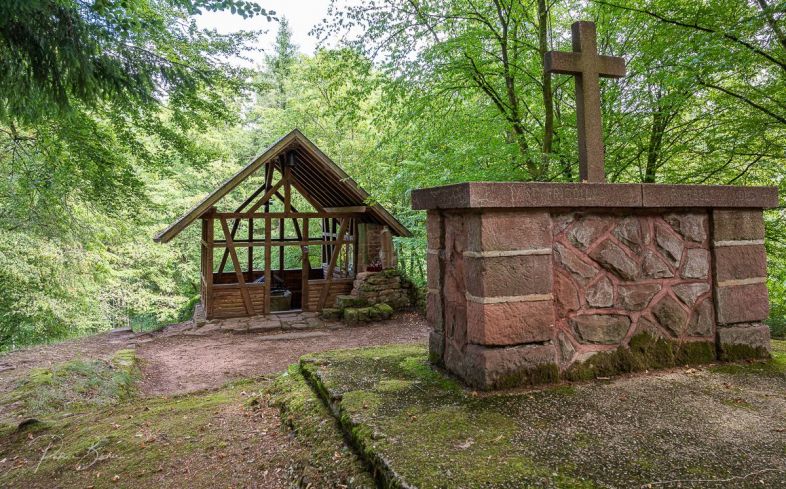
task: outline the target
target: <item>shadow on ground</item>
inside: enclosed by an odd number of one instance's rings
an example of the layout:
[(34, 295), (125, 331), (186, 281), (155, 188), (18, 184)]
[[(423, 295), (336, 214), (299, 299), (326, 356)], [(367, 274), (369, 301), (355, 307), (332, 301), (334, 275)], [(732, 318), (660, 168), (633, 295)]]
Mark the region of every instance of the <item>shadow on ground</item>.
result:
[(771, 362), (680, 369), (581, 384), (563, 385), (536, 391), (511, 391), (487, 395), (469, 391), (429, 366), (424, 346), (399, 346), (330, 352), (303, 357), (300, 369), (320, 396), (328, 401), (348, 437), (388, 484), (425, 488), (452, 487), (782, 487), (786, 482), (786, 343), (776, 342), (777, 349)]

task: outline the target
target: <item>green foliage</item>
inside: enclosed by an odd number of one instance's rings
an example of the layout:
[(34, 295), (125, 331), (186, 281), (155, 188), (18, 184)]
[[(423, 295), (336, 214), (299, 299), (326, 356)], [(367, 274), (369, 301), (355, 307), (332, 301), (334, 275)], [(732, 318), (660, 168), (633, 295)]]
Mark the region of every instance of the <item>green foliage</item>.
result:
[[(786, 149), (786, 81), (783, 12), (775, 2), (648, 0), (630, 2), (565, 0), (409, 2), (402, 0), (343, 8), (333, 5), (327, 19), (313, 31), (317, 36), (340, 35), (346, 43), (308, 56), (299, 54), (286, 19), (280, 19), (276, 40), (258, 73), (230, 65), (254, 39), (254, 33), (221, 34), (196, 28), (192, 16), (204, 11), (226, 10), (242, 16), (276, 16), (255, 3), (239, 0), (14, 0), (0, 4), (0, 172), (0, 279), (6, 289), (0, 300), (0, 349), (123, 325), (149, 330), (186, 317), (199, 288), (197, 230), (193, 226), (167, 246), (152, 245), (149, 237), (181, 214), (262, 149), (297, 126), (374, 197), (415, 233), (414, 238), (396, 239), (400, 271), (418, 287), (425, 286), (425, 215), (411, 210), (411, 190), (465, 181), (577, 180), (575, 93), (570, 77), (543, 75), (542, 58), (546, 49), (570, 50), (570, 25), (577, 17), (596, 21), (601, 52), (626, 57), (628, 76), (602, 84), (607, 173), (609, 181), (765, 185), (786, 189), (783, 160)], [(781, 336), (786, 319), (786, 225), (782, 211), (772, 211), (766, 215), (773, 333)], [(228, 209), (241, 202), (256, 179), (224, 199)], [(299, 266), (299, 253), (293, 247), (285, 256), (286, 266)]]
[(234, 10), (243, 15), (266, 15), (258, 5), (242, 1), (133, 0), (129, 1), (35, 0), (3, 2), (0, 6), (0, 208), (0, 281), (3, 285), (0, 300), (0, 350), (128, 324), (149, 327), (175, 320), (180, 306), (196, 293), (196, 264), (183, 256), (193, 257), (194, 250), (150, 246), (150, 237), (163, 221), (181, 211), (179, 198), (189, 205), (201, 190), (174, 179), (192, 176), (208, 185), (216, 182), (204, 177), (209, 164), (216, 165), (228, 146), (211, 139), (206, 133), (208, 126), (217, 133), (238, 118), (234, 99), (246, 86), (247, 71), (233, 67), (228, 60), (240, 53), (253, 34), (244, 32), (228, 35), (197, 29), (191, 16), (200, 8)]

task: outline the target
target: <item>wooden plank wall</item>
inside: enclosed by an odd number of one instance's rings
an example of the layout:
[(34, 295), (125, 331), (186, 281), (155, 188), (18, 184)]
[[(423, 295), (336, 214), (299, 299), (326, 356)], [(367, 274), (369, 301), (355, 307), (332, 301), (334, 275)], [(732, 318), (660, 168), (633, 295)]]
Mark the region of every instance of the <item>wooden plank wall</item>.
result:
[[(236, 288), (214, 288), (212, 294), (212, 311), (211, 318), (221, 318), (240, 317), (247, 316), (244, 300), (240, 287)], [(265, 288), (263, 284), (253, 285), (247, 284), (246, 287), (255, 310), (262, 311), (264, 306), (265, 298)]]
[[(352, 290), (354, 279), (334, 279), (330, 285), (326, 298), (324, 307), (334, 307), (336, 296), (341, 295), (349, 294)], [(310, 280), (308, 288), (308, 297), (306, 301), (306, 310), (313, 311), (319, 310), (319, 304), (327, 280)]]

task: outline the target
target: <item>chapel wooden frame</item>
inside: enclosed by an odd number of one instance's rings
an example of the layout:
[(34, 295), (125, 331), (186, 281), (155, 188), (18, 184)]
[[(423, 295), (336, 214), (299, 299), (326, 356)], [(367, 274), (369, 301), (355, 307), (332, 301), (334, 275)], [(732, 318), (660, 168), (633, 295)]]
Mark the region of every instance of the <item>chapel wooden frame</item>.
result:
[[(201, 303), (208, 319), (269, 314), (278, 310), (318, 311), (333, 304), (337, 295), (351, 292), (355, 275), (372, 267), (386, 268), (395, 265), (392, 236), (411, 236), (410, 232), (380, 205), (367, 205), (369, 195), (299, 131), (294, 130), (265, 151), (179, 219), (155, 237), (156, 242), (168, 242), (198, 218), (202, 223), (200, 243), (200, 291)], [(232, 212), (219, 211), (214, 204), (257, 171), (264, 172), (264, 183), (255, 190)], [(299, 270), (285, 267), (285, 249), (299, 247), (301, 257)], [(293, 192), (300, 194), (315, 211), (300, 212), (292, 203)], [(292, 305), (287, 309), (273, 304), (274, 294), (283, 290)], [(321, 267), (313, 268), (310, 247), (320, 247)], [(264, 257), (263, 267), (255, 267), (255, 251), (261, 249)], [(277, 248), (278, 262), (275, 269), (272, 257)], [(242, 264), (238, 249), (247, 251)], [(294, 235), (288, 237), (286, 229), (294, 230)], [(273, 210), (272, 202), (284, 208)], [(317, 226), (321, 232), (314, 236)], [(233, 270), (225, 271), (229, 264)]]

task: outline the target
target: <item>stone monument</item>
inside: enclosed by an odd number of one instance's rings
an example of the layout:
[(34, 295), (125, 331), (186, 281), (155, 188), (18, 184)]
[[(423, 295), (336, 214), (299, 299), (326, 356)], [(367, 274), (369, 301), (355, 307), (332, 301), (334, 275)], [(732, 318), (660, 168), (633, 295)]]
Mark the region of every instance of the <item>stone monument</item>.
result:
[(429, 346), (431, 359), (479, 390), (569, 379), (585, 379), (622, 372), (733, 359), (765, 357), (769, 354), (769, 329), (761, 322), (769, 316), (763, 210), (779, 204), (776, 187), (754, 187), (604, 183), (599, 77), (623, 77), (625, 70), (623, 58), (597, 55), (594, 24), (579, 21), (573, 25), (573, 53), (547, 52), (544, 68), (549, 72), (575, 75), (576, 82), (581, 183), (501, 183), (473, 182), (414, 191), (412, 208), (427, 211), (428, 259), (427, 317), (432, 327)]

